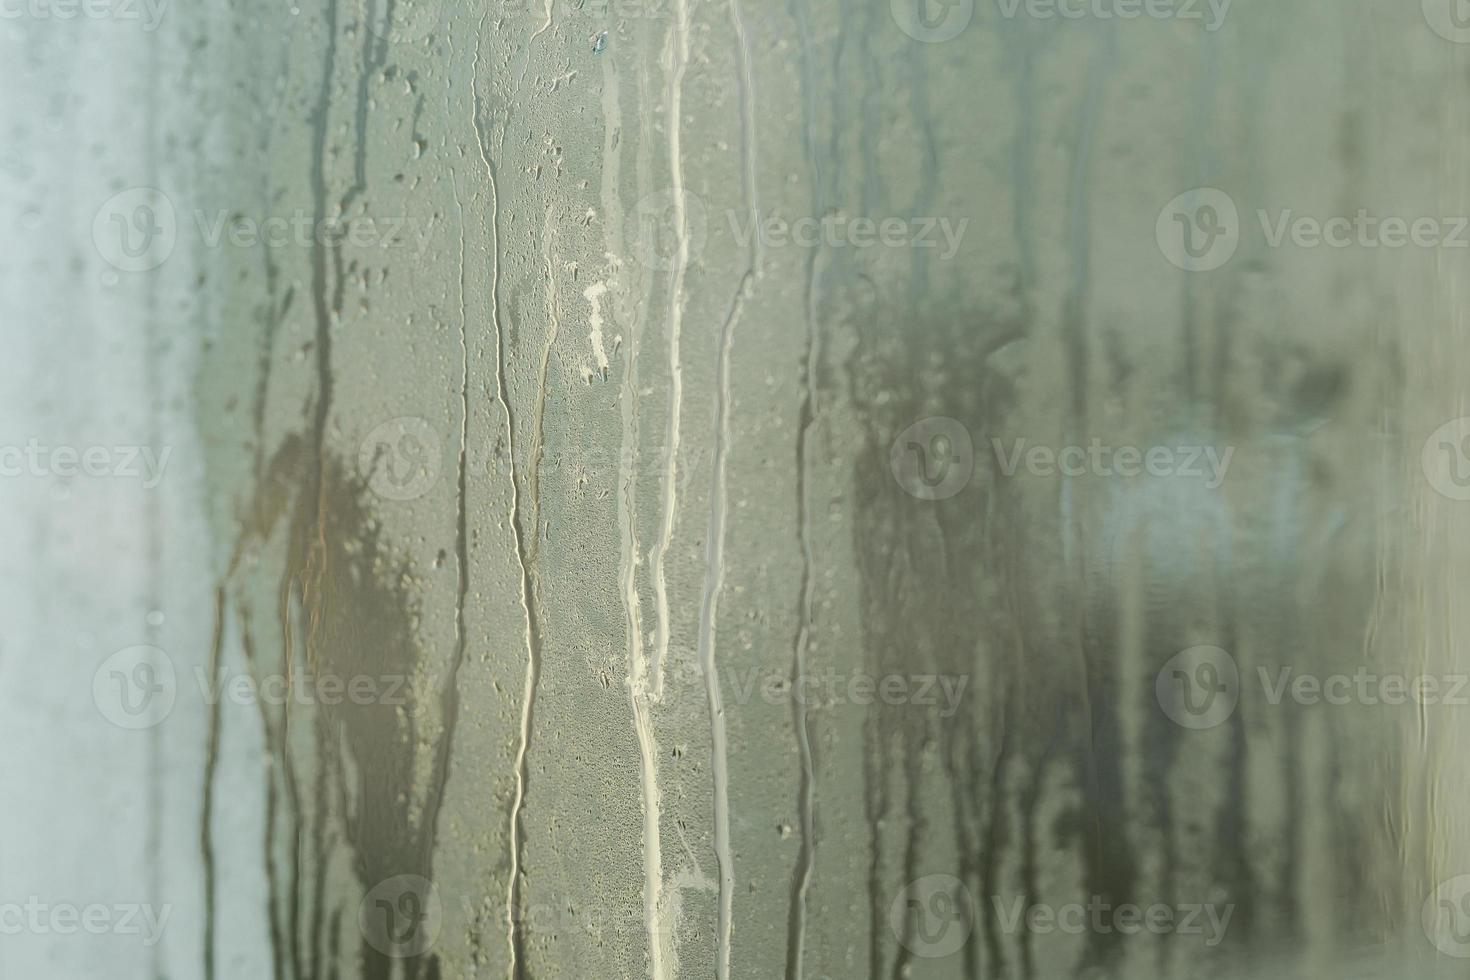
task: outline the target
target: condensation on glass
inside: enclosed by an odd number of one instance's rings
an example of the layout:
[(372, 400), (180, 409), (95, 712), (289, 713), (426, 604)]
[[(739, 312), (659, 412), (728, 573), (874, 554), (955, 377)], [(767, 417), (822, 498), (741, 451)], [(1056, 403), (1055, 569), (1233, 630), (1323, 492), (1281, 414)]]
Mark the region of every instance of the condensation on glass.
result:
[(6, 810), (0, 844), (0, 973), (60, 977), (956, 978), (1453, 976), (1470, 953), (1470, 837), (1457, 751), (1467, 736), (1458, 594), (1470, 571), (1464, 272), (1467, 35), (1446, 4), (1305, 0), (1290, 5), (697, 0), (333, 0), (250, 6), (213, 1), (8, 8), (0, 22), (3, 217), (0, 524), (7, 547), (0, 652)]

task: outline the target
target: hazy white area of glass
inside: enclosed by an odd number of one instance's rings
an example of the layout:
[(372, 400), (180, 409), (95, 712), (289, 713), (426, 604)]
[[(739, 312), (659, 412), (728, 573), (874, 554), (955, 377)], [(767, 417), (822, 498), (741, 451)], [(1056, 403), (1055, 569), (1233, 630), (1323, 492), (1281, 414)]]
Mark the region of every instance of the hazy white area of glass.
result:
[[(0, 975), (70, 978), (543, 977), (1422, 977), (1459, 975), (1470, 952), (1470, 832), (1460, 767), (1470, 705), (1455, 702), (1470, 502), (1437, 453), (1465, 448), (1465, 245), (1469, 36), (1439, 0), (1166, 5), (1178, 16), (1105, 17), (1129, 4), (1066, 5), (842, 2), (316, 0), (299, 4), (143, 3), (8, 7), (0, 18), (0, 541), (0, 734)], [(1053, 452), (1092, 444), (1230, 451), (1217, 481), (1007, 463), (1019, 442)], [(1434, 704), (1271, 702), (1281, 669), (1312, 677), (1434, 678), (1447, 694)], [(1314, 245), (1298, 223), (1359, 215), (1431, 222), (1449, 240)], [(1173, 928), (1047, 926), (1102, 904), (1165, 909)], [(1168, 683), (1215, 680), (1234, 668), (1219, 715), (1179, 713)], [(957, 482), (923, 452), (956, 452)], [(1194, 246), (1170, 245), (1179, 214)]]

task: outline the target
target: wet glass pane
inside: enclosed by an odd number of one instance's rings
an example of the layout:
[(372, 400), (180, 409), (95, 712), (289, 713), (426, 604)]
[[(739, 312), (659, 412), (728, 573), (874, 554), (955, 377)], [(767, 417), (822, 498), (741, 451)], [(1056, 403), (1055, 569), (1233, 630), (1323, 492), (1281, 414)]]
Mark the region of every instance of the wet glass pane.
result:
[(788, 0), (308, 0), (298, 4), (152, 0), (0, 0), (0, 541), (0, 734), (0, 976), (74, 978), (786, 978), (1421, 978), (1463, 976), (1470, 958), (1470, 832), (1462, 770), (1470, 723), (1461, 593), (1470, 573), (1470, 408), (1466, 408), (1470, 11), (1460, 0)]

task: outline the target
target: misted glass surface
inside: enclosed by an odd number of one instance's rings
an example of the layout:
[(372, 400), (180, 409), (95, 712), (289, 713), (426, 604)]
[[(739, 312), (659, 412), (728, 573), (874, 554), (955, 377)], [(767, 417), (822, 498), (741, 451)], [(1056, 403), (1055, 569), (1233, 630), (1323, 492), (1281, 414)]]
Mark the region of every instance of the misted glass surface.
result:
[(0, 796), (0, 977), (165, 980), (1080, 978), (1271, 980), (1458, 977), (1470, 970), (1470, 667), (1460, 641), (1470, 569), (1470, 301), (1470, 9), (1454, 0), (379, 0), (0, 0), (0, 541)]

